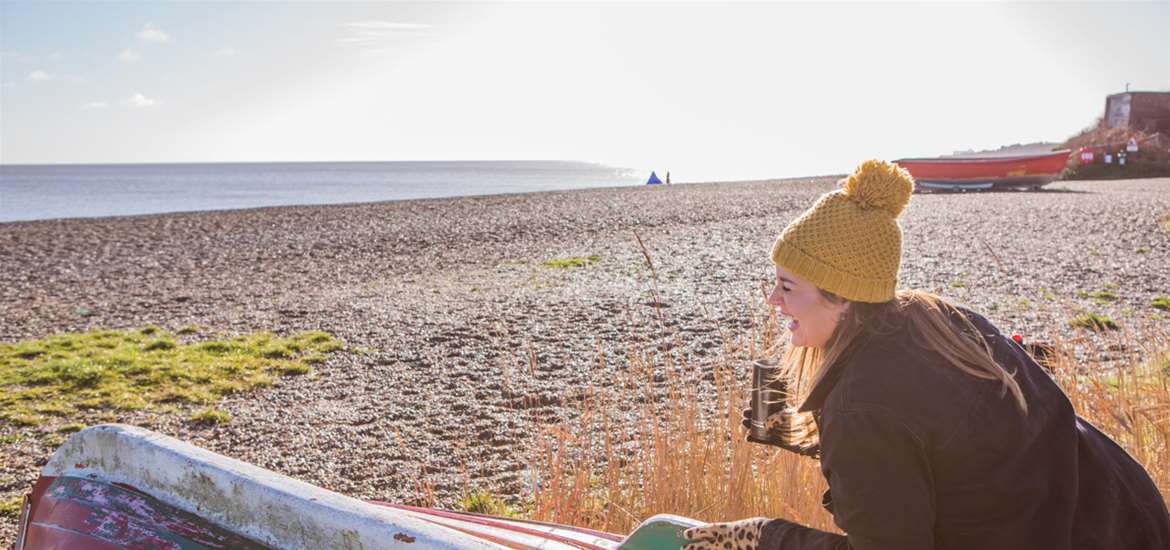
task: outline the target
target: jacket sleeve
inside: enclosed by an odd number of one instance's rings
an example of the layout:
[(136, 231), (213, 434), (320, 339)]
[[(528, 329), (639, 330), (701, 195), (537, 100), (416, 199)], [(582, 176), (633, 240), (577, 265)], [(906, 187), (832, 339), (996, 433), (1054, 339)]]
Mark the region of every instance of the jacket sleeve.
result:
[(760, 550), (933, 550), (934, 502), (930, 466), (922, 443), (913, 431), (892, 415), (880, 409), (835, 411), (831, 417), (827, 415), (821, 434), (822, 468), (830, 488), (834, 521), (847, 535), (843, 536), (806, 527), (783, 520), (774, 520), (764, 526), (760, 539)]

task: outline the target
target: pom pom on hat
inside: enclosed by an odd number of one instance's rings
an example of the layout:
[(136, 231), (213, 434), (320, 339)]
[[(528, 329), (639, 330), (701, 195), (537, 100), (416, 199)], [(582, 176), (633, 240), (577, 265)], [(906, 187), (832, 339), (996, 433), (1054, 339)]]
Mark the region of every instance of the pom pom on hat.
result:
[(870, 160), (864, 162), (842, 183), (842, 187), (824, 194), (814, 205), (786, 227), (773, 245), (772, 260), (776, 265), (787, 269), (824, 290), (851, 301), (874, 303), (886, 302), (894, 298), (901, 258), (901, 231), (897, 219), (909, 202), (914, 185), (912, 176), (899, 166), (885, 161)]
[(843, 186), (845, 194), (852, 200), (865, 208), (879, 208), (889, 212), (893, 217), (897, 218), (909, 202), (914, 185), (913, 179), (909, 172), (897, 165), (886, 161), (876, 160), (867, 160), (858, 167), (853, 174), (848, 177)]

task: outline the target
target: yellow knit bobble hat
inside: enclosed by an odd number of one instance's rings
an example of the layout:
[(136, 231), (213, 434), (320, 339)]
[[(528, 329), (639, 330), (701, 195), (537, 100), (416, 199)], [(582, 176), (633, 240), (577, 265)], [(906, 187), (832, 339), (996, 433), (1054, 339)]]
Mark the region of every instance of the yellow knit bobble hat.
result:
[(852, 301), (879, 303), (893, 299), (901, 260), (901, 230), (896, 220), (909, 201), (914, 185), (912, 176), (904, 169), (887, 161), (869, 160), (862, 163), (843, 183), (842, 188), (823, 195), (814, 206), (786, 227), (774, 244), (771, 256), (774, 263), (813, 283), (820, 288)]

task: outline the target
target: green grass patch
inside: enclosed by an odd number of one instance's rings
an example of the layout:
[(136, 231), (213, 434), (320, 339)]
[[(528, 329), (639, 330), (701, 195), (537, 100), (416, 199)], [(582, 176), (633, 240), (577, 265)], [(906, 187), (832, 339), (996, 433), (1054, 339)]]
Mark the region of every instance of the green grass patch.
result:
[(306, 364), (311, 365), (321, 364), (325, 362), (326, 358), (324, 354), (316, 352), (309, 352), (301, 357), (301, 362)]
[(144, 351), (151, 351), (170, 350), (175, 348), (176, 344), (173, 340), (165, 338), (161, 338), (149, 342), (143, 346)]
[(44, 434), (39, 437), (39, 441), (41, 444), (50, 448), (55, 448), (61, 446), (68, 438), (68, 434), (64, 434), (57, 432)]
[(191, 416), (193, 422), (211, 425), (225, 424), (231, 421), (232, 416), (228, 413), (219, 409), (209, 408), (202, 410)]
[(292, 364), (283, 365), (277, 368), (280, 374), (288, 376), (295, 376), (307, 374), (312, 370), (307, 364), (299, 363), (294, 363)]
[(6, 500), (0, 501), (0, 517), (4, 517), (16, 519), (20, 515), (23, 503), (23, 496), (17, 495)]
[(587, 257), (573, 257), (553, 259), (544, 262), (543, 265), (547, 267), (560, 269), (586, 266), (600, 261), (602, 257), (595, 255), (591, 255)]
[(505, 517), (517, 517), (519, 513), (501, 499), (495, 496), (489, 491), (478, 489), (473, 489), (464, 495), (459, 504), (462, 509), (467, 512), (491, 515)]
[(1108, 316), (1094, 313), (1095, 312), (1086, 311), (1067, 322), (1070, 326), (1078, 328), (1084, 328), (1092, 331), (1099, 332), (1107, 330), (1117, 330), (1120, 326)]
[(1170, 297), (1162, 296), (1158, 296), (1152, 299), (1152, 307), (1159, 310), (1170, 311)]
[[(1088, 298), (1093, 300), (1098, 303), (1104, 303), (1117, 301), (1119, 298), (1116, 293), (1109, 289), (1105, 290), (1093, 291), (1078, 290), (1076, 294), (1080, 298)], [(1115, 284), (1113, 288), (1116, 288)]]
[(14, 433), (10, 434), (0, 435), (0, 445), (5, 444), (10, 444), (18, 442), (26, 438), (22, 433)]
[(343, 345), (331, 335), (317, 331), (282, 337), (266, 332), (253, 333), (228, 339), (180, 343), (170, 334), (157, 327), (149, 326), (138, 330), (122, 331), (104, 330), (56, 335), (41, 339), (0, 344), (0, 421), (18, 426), (39, 426), (54, 417), (71, 420), (99, 413), (160, 407), (167, 403), (209, 405), (224, 396), (272, 384), (275, 376), (307, 374), (313, 364), (324, 362), (326, 354), (341, 349)]

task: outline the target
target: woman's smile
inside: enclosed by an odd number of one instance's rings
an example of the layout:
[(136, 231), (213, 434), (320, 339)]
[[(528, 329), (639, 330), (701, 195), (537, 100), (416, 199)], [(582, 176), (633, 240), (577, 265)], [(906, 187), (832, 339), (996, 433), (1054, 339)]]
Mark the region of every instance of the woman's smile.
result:
[(786, 326), (791, 336), (791, 342), (793, 346), (823, 348), (834, 331), (846, 306), (845, 302), (837, 303), (829, 301), (816, 286), (786, 269), (781, 267), (776, 267), (776, 287), (767, 302), (775, 307), (780, 315), (784, 316), (788, 321)]
[(799, 325), (799, 321), (794, 318), (791, 314), (787, 312), (782, 309), (778, 309), (779, 313), (788, 321), (786, 327), (789, 332), (793, 332), (798, 329)]

